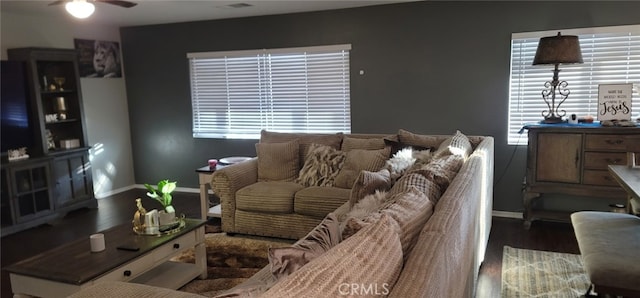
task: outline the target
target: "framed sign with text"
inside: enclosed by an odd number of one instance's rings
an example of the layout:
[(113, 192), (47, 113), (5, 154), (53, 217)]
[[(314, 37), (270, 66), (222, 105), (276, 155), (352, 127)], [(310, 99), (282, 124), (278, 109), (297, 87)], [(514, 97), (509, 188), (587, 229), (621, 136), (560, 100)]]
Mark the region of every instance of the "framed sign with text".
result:
[(631, 120), (632, 84), (628, 84), (600, 84), (598, 90), (598, 110), (597, 117), (599, 121), (610, 120)]

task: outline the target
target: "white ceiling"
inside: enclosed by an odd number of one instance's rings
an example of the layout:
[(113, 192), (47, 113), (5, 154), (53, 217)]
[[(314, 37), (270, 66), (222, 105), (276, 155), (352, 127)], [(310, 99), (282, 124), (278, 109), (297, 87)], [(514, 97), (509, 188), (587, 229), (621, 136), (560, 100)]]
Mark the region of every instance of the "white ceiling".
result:
[[(222, 0), (195, 1), (185, 0), (130, 0), (138, 4), (130, 9), (104, 3), (95, 3), (96, 7), (94, 14), (87, 19), (80, 22), (120, 27), (169, 23), (242, 17), (327, 10), (416, 1), (420, 0), (394, 0), (380, 1), (358, 0), (331, 1), (325, 0), (281, 0), (277, 1), (263, 0), (238, 0), (234, 1)], [(64, 5), (48, 6), (53, 1), (35, 0), (0, 0), (0, 11), (35, 16), (50, 17), (71, 18), (64, 9)], [(232, 5), (242, 3), (252, 5), (247, 7), (233, 8)]]

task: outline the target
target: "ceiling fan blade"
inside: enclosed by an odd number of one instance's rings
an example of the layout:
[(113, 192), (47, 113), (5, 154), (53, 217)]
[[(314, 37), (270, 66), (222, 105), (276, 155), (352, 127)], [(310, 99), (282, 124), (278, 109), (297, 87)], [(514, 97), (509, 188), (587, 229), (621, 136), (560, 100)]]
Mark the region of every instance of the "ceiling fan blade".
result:
[(55, 1), (47, 5), (50, 6), (55, 5), (59, 5), (64, 3), (68, 1), (62, 0), (57, 0), (59, 1)]
[[(133, 7), (137, 5), (137, 3), (132, 2), (128, 1), (118, 0), (95, 0), (96, 2), (100, 2), (110, 4), (119, 6), (127, 8)], [(61, 2), (65, 2), (63, 1), (58, 1)]]

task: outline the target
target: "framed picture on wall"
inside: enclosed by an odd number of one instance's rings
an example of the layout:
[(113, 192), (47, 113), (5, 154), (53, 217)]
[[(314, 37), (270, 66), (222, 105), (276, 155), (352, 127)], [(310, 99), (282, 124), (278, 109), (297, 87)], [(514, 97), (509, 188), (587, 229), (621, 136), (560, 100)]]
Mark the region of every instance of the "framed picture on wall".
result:
[(600, 84), (598, 90), (598, 113), (597, 117), (599, 121), (612, 120), (631, 120), (632, 88), (633, 84), (629, 83), (630, 84)]
[(119, 42), (79, 39), (74, 39), (75, 48), (79, 53), (79, 69), (81, 77), (88, 77), (117, 78), (122, 77), (120, 59)]

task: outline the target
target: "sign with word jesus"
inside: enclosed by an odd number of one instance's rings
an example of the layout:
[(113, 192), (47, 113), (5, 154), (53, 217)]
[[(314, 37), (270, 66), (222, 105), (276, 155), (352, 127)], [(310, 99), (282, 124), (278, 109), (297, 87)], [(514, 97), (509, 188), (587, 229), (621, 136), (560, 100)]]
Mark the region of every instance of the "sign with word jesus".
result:
[(598, 111), (597, 117), (599, 121), (610, 120), (631, 120), (632, 89), (632, 84), (599, 84)]

